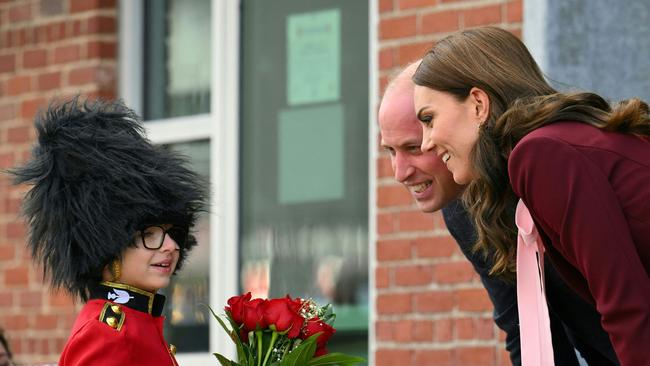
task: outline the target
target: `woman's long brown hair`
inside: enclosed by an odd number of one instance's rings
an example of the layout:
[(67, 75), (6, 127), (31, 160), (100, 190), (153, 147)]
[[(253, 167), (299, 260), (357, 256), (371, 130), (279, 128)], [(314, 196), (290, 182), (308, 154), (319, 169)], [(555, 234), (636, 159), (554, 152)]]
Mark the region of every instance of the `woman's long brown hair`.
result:
[(479, 88), (488, 94), (490, 101), (489, 117), (480, 127), (478, 140), (470, 156), (475, 178), (465, 189), (463, 200), (475, 223), (478, 235), (475, 250), (482, 250), (485, 255), (491, 254), (493, 267), (491, 273), (509, 279), (514, 279), (516, 251), (516, 227), (514, 221), (514, 212), (518, 198), (513, 192), (508, 178), (507, 163), (510, 153), (519, 140), (533, 130), (554, 122), (565, 120), (580, 121), (608, 131), (616, 131), (646, 136), (650, 135), (650, 122), (647, 104), (637, 99), (622, 102), (612, 109), (604, 99), (593, 93), (562, 94), (553, 89), (546, 81), (538, 66), (522, 42), (507, 31), (492, 27), (483, 27), (456, 33), (438, 42), (424, 57), (413, 78), (415, 84), (452, 94), (460, 101), (464, 101), (473, 87)]

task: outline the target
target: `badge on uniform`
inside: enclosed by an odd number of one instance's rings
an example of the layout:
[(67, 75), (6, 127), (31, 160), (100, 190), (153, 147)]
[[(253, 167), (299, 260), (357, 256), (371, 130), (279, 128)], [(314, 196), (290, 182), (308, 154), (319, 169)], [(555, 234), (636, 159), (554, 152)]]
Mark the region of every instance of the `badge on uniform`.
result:
[(99, 320), (114, 329), (120, 332), (125, 319), (125, 315), (123, 311), (120, 306), (108, 302), (104, 304), (104, 306), (99, 316)]

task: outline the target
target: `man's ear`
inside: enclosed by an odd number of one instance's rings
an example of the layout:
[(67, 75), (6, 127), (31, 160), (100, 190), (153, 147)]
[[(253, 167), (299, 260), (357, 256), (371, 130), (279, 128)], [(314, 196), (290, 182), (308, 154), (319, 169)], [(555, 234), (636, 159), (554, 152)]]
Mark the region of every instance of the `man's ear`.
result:
[(473, 104), (475, 116), (479, 124), (481, 124), (487, 120), (489, 116), (490, 110), (490, 100), (488, 95), (485, 91), (481, 89), (473, 86), (469, 93), (469, 97), (472, 104)]

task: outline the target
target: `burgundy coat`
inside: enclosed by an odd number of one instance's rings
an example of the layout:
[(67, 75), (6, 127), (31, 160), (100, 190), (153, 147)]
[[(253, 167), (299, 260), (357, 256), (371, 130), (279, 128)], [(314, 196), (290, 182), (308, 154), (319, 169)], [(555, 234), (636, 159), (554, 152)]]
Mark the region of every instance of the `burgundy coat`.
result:
[(609, 335), (622, 366), (650, 365), (650, 227), (650, 142), (646, 139), (626, 134), (606, 132), (584, 123), (574, 122), (557, 122), (531, 132), (520, 141), (510, 155), (508, 165), (510, 180), (514, 191), (527, 205), (544, 241), (549, 256), (557, 270), (578, 293), (595, 304), (602, 317), (602, 325)]

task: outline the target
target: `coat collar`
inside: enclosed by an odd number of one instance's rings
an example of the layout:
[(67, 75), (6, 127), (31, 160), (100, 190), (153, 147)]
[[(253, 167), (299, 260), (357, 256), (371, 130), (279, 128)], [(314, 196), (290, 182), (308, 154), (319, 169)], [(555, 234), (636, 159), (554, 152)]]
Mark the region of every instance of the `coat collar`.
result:
[(117, 304), (121, 304), (130, 308), (136, 310), (150, 314), (154, 316), (161, 316), (165, 301), (165, 296), (148, 292), (135, 287), (119, 283), (105, 281), (100, 283), (90, 291), (90, 299), (101, 299), (110, 301)]

